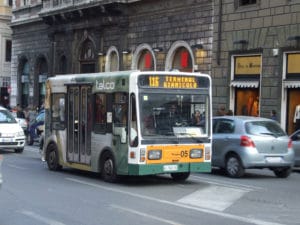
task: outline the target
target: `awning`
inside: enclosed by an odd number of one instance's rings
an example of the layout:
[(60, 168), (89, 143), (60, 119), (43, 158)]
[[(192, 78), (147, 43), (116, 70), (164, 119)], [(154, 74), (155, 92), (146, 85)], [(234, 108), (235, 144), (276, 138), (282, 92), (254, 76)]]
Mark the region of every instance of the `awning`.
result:
[(300, 81), (283, 81), (284, 88), (300, 88)]
[(232, 82), (231, 80), (230, 86), (234, 87), (243, 88), (258, 88), (259, 86), (259, 81), (241, 81), (233, 80)]

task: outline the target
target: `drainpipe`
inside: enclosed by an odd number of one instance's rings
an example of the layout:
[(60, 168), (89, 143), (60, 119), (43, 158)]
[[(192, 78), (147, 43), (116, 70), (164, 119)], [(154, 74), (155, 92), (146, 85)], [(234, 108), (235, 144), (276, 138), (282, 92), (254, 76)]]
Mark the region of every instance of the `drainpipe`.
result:
[(223, 1), (221, 0), (219, 0), (219, 9), (218, 26), (218, 34), (217, 51), (217, 64), (220, 65), (221, 50), (221, 46), (222, 30), (222, 9)]

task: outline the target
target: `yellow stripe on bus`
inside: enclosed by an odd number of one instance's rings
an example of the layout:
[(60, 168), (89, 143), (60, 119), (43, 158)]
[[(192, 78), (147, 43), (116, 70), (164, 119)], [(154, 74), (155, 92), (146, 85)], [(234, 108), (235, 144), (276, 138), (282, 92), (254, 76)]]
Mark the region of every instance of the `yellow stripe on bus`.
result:
[[(148, 146), (147, 149), (147, 153), (152, 150), (160, 150), (162, 151), (162, 155), (161, 159), (157, 160), (149, 160), (147, 156), (146, 164), (155, 164), (160, 163), (158, 164), (173, 163), (187, 163), (204, 162), (204, 146), (205, 145), (201, 144), (199, 145), (171, 145), (156, 146), (158, 145), (152, 146)], [(201, 149), (202, 151), (202, 156), (203, 157), (194, 159), (195, 158), (190, 158), (190, 151), (193, 149)]]

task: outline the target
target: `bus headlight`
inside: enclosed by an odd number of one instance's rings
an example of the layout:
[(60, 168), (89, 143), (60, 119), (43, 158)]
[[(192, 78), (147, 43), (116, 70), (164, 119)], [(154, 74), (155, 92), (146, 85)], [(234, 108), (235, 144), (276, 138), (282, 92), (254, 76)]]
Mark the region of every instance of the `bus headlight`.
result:
[(191, 150), (190, 151), (190, 158), (202, 158), (203, 156), (203, 150), (201, 149), (193, 149)]
[(151, 150), (149, 151), (148, 152), (148, 159), (151, 160), (157, 160), (161, 159), (162, 155), (162, 151), (160, 150)]

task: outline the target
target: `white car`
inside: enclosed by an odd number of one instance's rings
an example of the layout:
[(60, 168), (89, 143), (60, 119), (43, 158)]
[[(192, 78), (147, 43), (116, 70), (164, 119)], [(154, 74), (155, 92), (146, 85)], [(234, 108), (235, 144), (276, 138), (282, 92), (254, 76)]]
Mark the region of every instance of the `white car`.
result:
[(14, 149), (16, 153), (20, 153), (23, 152), (25, 144), (25, 140), (26, 140), (24, 132), (22, 128), (10, 111), (3, 107), (0, 107), (0, 149)]
[(27, 133), (28, 127), (28, 123), (26, 119), (24, 118), (19, 118), (17, 117), (17, 113), (15, 111), (11, 111), (12, 114), (15, 118), (22, 128), (25, 134)]

